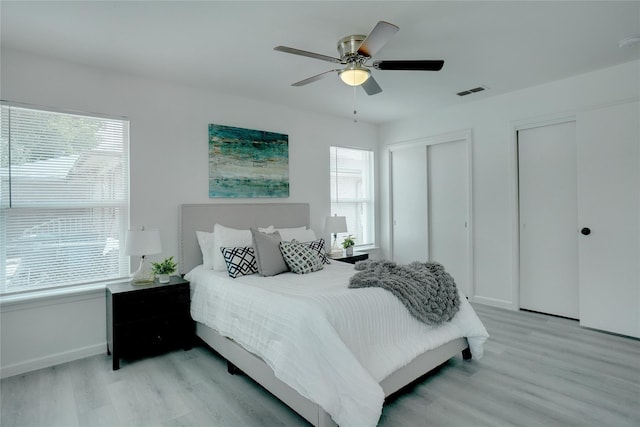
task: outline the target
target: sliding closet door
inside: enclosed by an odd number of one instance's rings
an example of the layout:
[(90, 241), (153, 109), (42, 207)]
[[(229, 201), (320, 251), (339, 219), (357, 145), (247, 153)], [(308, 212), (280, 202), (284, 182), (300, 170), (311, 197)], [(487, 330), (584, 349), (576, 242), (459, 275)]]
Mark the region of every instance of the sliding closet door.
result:
[(458, 287), (468, 296), (473, 296), (472, 276), (471, 197), (471, 185), (470, 152), (471, 132), (463, 131), (422, 140), (408, 146), (391, 148), (390, 153), (392, 239), (392, 259), (400, 263), (434, 261), (441, 263), (453, 277)]
[(423, 145), (404, 148), (394, 149), (390, 152), (391, 170), (392, 208), (392, 259), (399, 263), (408, 263), (414, 261), (428, 261), (427, 187), (426, 162), (426, 147)]
[(578, 291), (578, 238), (576, 142), (575, 122), (567, 122), (518, 131), (518, 149), (520, 244), (520, 308), (573, 318), (579, 318)]
[(458, 140), (449, 142), (430, 145), (427, 152), (428, 162), (429, 228), (429, 259), (441, 263), (452, 276), (458, 286), (466, 295), (470, 295), (470, 254), (468, 250), (469, 246), (469, 178), (468, 145), (466, 140)]

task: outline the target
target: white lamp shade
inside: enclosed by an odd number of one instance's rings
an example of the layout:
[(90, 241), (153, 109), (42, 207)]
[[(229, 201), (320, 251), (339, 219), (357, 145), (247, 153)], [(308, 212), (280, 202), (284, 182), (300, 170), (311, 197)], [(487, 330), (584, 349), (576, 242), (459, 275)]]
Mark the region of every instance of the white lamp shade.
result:
[(327, 216), (325, 222), (325, 231), (331, 233), (343, 233), (348, 231), (347, 229), (346, 216), (339, 216), (335, 215), (333, 216)]
[(139, 256), (157, 254), (162, 252), (159, 230), (157, 229), (144, 229), (140, 230), (127, 230), (125, 249), (125, 255), (134, 256)]

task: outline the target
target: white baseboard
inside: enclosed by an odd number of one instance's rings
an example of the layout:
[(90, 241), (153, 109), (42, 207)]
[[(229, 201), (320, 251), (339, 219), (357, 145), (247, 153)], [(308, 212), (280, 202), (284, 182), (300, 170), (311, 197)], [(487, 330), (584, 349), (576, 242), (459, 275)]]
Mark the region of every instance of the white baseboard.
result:
[(0, 367), (0, 378), (5, 378), (48, 367), (104, 353), (106, 353), (107, 346), (106, 342), (55, 354), (49, 355), (39, 358), (32, 359), (6, 366)]
[(512, 301), (501, 300), (497, 299), (479, 296), (474, 296), (470, 298), (471, 302), (492, 306), (509, 310), (518, 310), (518, 306), (517, 308)]

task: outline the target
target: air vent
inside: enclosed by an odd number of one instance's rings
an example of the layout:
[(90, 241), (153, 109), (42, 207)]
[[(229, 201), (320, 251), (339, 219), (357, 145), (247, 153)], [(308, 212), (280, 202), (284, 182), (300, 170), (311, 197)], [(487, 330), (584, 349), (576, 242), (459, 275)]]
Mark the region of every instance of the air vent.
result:
[(474, 93), (483, 91), (488, 88), (484, 86), (480, 86), (478, 87), (463, 91), (457, 93), (458, 96), (465, 96)]

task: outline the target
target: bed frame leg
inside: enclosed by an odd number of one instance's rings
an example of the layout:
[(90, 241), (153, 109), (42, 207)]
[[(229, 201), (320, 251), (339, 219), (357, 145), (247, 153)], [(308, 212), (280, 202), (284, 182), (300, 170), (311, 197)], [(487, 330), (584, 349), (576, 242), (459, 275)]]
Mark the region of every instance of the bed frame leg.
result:
[(472, 355), (470, 350), (471, 349), (467, 348), (463, 350), (462, 351), (462, 356), (464, 360), (468, 360), (472, 359)]
[(227, 361), (227, 369), (228, 373), (232, 375), (241, 374), (242, 372), (238, 367), (231, 363), (232, 362)]

